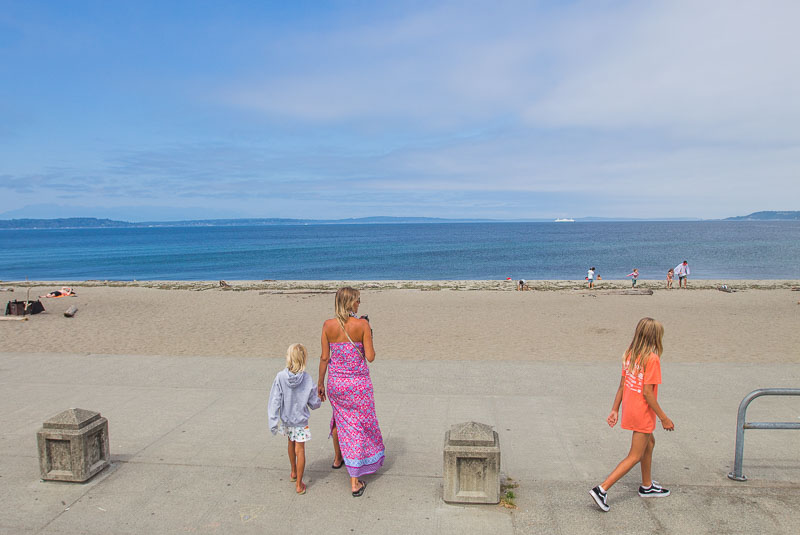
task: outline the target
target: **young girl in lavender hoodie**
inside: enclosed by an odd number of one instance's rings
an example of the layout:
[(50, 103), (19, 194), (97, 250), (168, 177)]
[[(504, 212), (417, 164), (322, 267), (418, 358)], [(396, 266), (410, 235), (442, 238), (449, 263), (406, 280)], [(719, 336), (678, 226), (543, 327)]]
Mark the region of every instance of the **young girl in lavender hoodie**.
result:
[(309, 408), (316, 409), (320, 407), (321, 401), (317, 393), (317, 385), (313, 383), (310, 375), (305, 372), (307, 357), (307, 349), (301, 344), (293, 344), (287, 349), (286, 368), (277, 374), (270, 391), (268, 409), (269, 426), (273, 435), (280, 431), (288, 440), (288, 453), (291, 469), (291, 481), (296, 483), (296, 493), (305, 495), (306, 485), (302, 482), (305, 465), (305, 442), (311, 439), (308, 423), (310, 413)]

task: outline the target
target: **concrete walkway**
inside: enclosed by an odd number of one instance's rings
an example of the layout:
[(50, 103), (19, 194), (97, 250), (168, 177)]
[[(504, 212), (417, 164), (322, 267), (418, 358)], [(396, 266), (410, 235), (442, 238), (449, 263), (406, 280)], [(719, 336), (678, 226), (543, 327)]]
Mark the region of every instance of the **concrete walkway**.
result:
[[(758, 387), (800, 387), (800, 364), (665, 364), (661, 404), (677, 425), (674, 434), (657, 430), (653, 475), (674, 494), (666, 499), (646, 500), (637, 497), (638, 472), (629, 473), (609, 494), (611, 512), (601, 513), (587, 494), (627, 452), (630, 433), (606, 427), (605, 420), (618, 380), (618, 365), (539, 362), (376, 361), (372, 367), (377, 409), (387, 449), (387, 460), (380, 474), (369, 477), (365, 497), (352, 499), (345, 470), (331, 471), (332, 449), (328, 438), (329, 404), (311, 414), (312, 441), (308, 444), (307, 495), (297, 497), (289, 480), (285, 438), (271, 436), (266, 427), (266, 394), (275, 373), (283, 366), (282, 359), (0, 353), (0, 498), (0, 533), (18, 534), (277, 533), (549, 533), (797, 533), (797, 512), (800, 508), (800, 433), (791, 431), (747, 431), (744, 470), (750, 481), (736, 484), (725, 476), (732, 469), (736, 410), (743, 395)], [(452, 424), (470, 420), (488, 423), (500, 432), (503, 472), (518, 483), (515, 511), (496, 506), (453, 506), (442, 503), (442, 449), (444, 433)], [(113, 466), (85, 484), (40, 482), (35, 435), (44, 420), (71, 406), (96, 410), (109, 419)], [(761, 398), (751, 405), (748, 420), (799, 421), (800, 398)]]

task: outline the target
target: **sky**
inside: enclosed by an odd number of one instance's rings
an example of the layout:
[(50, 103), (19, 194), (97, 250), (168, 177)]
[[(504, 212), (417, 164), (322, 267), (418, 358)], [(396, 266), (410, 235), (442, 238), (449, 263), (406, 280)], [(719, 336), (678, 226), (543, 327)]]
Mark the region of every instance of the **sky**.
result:
[(763, 210), (800, 210), (800, 31), (800, 1), (466, 1), (134, 1), (0, 1), (0, 218), (103, 217), (133, 221), (254, 217), (321, 219), (379, 216), (516, 219), (569, 217), (720, 218)]

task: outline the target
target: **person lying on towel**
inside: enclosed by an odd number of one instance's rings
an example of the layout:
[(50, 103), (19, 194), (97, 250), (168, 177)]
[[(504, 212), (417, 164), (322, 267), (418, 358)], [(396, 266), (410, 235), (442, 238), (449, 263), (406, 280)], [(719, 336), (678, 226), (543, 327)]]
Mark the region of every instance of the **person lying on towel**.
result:
[(60, 291), (56, 290), (49, 293), (38, 297), (42, 298), (56, 298), (72, 296), (76, 296), (76, 294), (71, 287), (62, 287)]

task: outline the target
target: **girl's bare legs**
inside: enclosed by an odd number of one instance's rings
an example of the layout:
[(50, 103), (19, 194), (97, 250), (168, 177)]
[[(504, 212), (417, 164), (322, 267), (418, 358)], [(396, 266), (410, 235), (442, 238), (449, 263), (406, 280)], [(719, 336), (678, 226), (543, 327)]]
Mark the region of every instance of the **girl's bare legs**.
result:
[[(613, 485), (639, 462), (641, 461), (647, 447), (650, 443), (651, 433), (643, 433), (634, 431), (633, 433), (630, 450), (628, 454), (617, 466), (601, 485), (603, 491), (608, 491)], [(649, 463), (648, 465), (648, 473), (649, 471)]]
[(295, 450), (295, 442), (288, 439), (288, 455), (291, 468), (291, 478), (293, 479), (297, 478), (297, 462)]
[(302, 480), (303, 478), (305, 463), (305, 442), (295, 442), (296, 464), (296, 472), (297, 474), (296, 491), (300, 493), (303, 489), (304, 485)]
[(655, 443), (655, 439), (652, 433), (650, 436), (641, 459), (640, 464), (642, 476), (642, 486), (647, 488), (651, 486), (652, 482), (651, 473), (652, 455)]
[(338, 438), (338, 430), (336, 426), (334, 426), (331, 433), (332, 435), (334, 450), (335, 454), (334, 461), (334, 466), (340, 466), (344, 462)]

